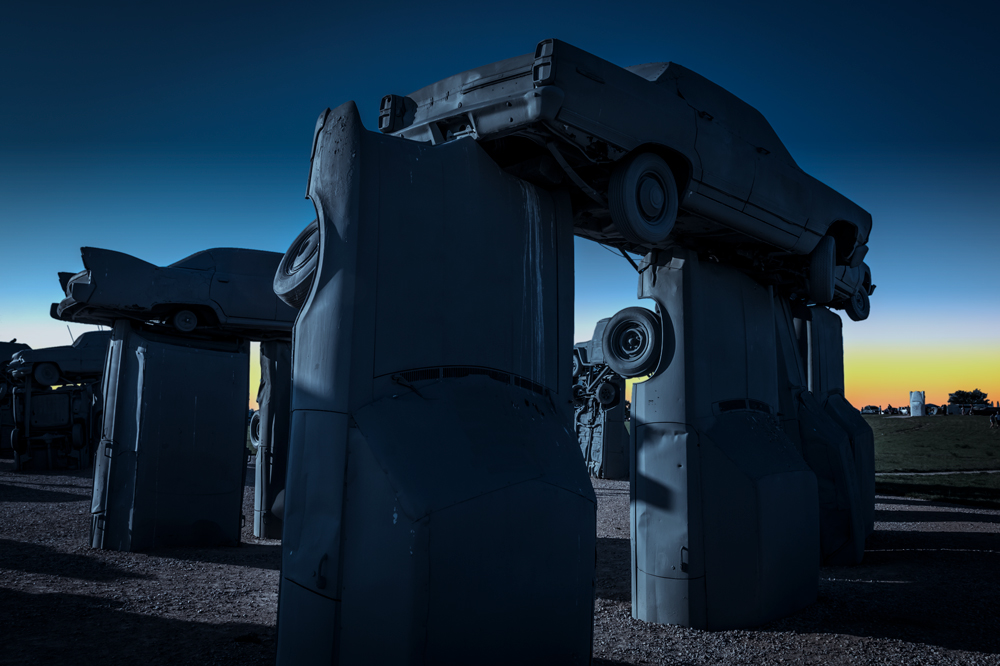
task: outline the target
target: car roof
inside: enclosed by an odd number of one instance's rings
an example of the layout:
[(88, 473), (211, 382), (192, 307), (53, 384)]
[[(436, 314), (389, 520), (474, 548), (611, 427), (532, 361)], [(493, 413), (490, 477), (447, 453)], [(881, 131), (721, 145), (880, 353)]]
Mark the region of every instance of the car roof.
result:
[[(170, 268), (179, 268), (193, 270), (213, 270), (225, 273), (252, 275), (273, 275), (282, 256), (282, 253), (236, 248), (213, 248), (197, 252), (168, 266)], [(264, 256), (270, 256), (273, 262), (262, 262)]]
[(72, 346), (77, 349), (99, 346), (106, 347), (111, 335), (111, 331), (89, 331), (78, 336), (73, 343)]
[(790, 154), (764, 116), (756, 109), (726, 89), (685, 67), (674, 62), (638, 64), (625, 69), (650, 81), (666, 86), (676, 86), (678, 94), (697, 110), (710, 114), (714, 120), (725, 126), (752, 145), (763, 148), (793, 166), (797, 166)]

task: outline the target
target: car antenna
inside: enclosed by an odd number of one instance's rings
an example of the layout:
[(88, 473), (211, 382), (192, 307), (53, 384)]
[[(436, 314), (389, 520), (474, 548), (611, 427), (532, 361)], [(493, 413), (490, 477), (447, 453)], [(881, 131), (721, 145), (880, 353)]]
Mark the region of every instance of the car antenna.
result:
[[(627, 260), (636, 271), (637, 273), (641, 273), (641, 272), (638, 266), (630, 256), (621, 248), (617, 248), (618, 252), (623, 257)], [(616, 254), (615, 250), (607, 246), (602, 243), (598, 242), (598, 246), (599, 245), (613, 254)]]
[(75, 339), (71, 331), (69, 324), (66, 324), (66, 326), (71, 338), (71, 343), (75, 343)]

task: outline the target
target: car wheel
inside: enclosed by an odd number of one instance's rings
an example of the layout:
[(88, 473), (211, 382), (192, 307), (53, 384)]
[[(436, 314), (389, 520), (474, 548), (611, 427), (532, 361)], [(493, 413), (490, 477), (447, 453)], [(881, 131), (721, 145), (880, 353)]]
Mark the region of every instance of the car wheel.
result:
[(273, 281), (273, 291), (284, 302), (297, 310), (305, 301), (311, 288), (315, 272), (318, 264), (320, 240), (318, 220), (313, 220), (299, 234), (281, 259)]
[(845, 310), (849, 317), (854, 321), (862, 321), (868, 318), (870, 311), (870, 298), (864, 288), (855, 292), (851, 299), (846, 302), (845, 306)]
[(659, 360), (662, 333), (659, 317), (654, 313), (642, 307), (630, 307), (622, 310), (612, 317), (604, 331), (602, 342), (606, 363), (614, 372), (625, 377), (634, 377), (647, 375), (654, 370)]
[(71, 441), (73, 448), (78, 449), (84, 447), (84, 428), (82, 423), (74, 423), (72, 427)]
[(43, 363), (36, 366), (33, 371), (33, 375), (36, 382), (43, 386), (52, 386), (59, 383), (60, 379), (60, 374), (56, 365), (52, 363)]
[(171, 322), (175, 329), (181, 332), (188, 333), (192, 332), (198, 326), (198, 317), (194, 312), (185, 309), (177, 311), (172, 317)]
[(678, 194), (674, 177), (667, 163), (657, 155), (650, 153), (641, 153), (616, 166), (611, 177), (608, 193), (610, 213), (618, 232), (629, 242), (644, 246), (658, 245), (667, 239), (673, 229), (678, 209)]
[(256, 454), (259, 449), (261, 441), (261, 417), (259, 411), (255, 411), (251, 417), (249, 426), (250, 432), (250, 448), (252, 453)]
[(619, 392), (618, 387), (613, 383), (609, 382), (605, 382), (601, 384), (596, 393), (596, 399), (605, 409), (609, 409), (617, 405), (619, 398)]
[(833, 236), (823, 236), (810, 256), (809, 279), (809, 297), (812, 302), (819, 304), (825, 304), (831, 302), (834, 296), (834, 280), (836, 253), (836, 245)]

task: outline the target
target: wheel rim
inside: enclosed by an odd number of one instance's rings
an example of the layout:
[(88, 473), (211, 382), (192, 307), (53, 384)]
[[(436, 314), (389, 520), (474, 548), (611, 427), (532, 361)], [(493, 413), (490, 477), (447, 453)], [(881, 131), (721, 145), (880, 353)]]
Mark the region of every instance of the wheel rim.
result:
[(190, 332), (194, 330), (197, 324), (197, 317), (192, 311), (182, 310), (175, 315), (175, 325), (177, 329), (183, 332)]
[(855, 307), (858, 313), (863, 312), (864, 308), (864, 299), (862, 293), (859, 291), (855, 293), (853, 298)]
[(637, 322), (622, 322), (613, 333), (614, 351), (622, 360), (632, 361), (644, 355), (649, 345), (648, 335), (643, 326)]
[(665, 188), (662, 182), (655, 174), (647, 173), (641, 177), (636, 191), (638, 207), (646, 221), (655, 224), (659, 223), (665, 208), (666, 200)]
[(309, 235), (299, 246), (296, 250), (296, 254), (294, 259), (287, 268), (285, 272), (289, 276), (293, 275), (304, 267), (317, 249), (319, 241), (319, 236), (318, 232)]

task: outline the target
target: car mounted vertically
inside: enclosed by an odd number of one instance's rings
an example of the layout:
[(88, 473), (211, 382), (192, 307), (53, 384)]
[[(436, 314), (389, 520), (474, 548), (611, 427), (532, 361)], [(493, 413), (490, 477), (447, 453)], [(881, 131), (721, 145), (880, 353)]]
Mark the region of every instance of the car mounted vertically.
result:
[[(539, 42), (534, 52), (457, 74), (405, 96), (387, 94), (380, 103), (379, 130), (398, 137), (437, 144), (469, 137), (477, 141), (503, 170), (545, 188), (571, 184), (576, 235), (640, 255), (676, 242), (728, 261), (765, 283), (773, 284), (813, 302), (847, 309), (851, 318), (867, 318), (867, 298), (873, 290), (869, 271), (846, 275), (837, 268), (861, 269), (872, 224), (870, 213), (800, 169), (767, 121), (758, 111), (718, 85), (676, 63), (654, 63), (622, 68), (561, 41), (552, 39)], [(855, 292), (843, 294), (844, 279), (867, 275), (867, 280), (852, 280)]]

